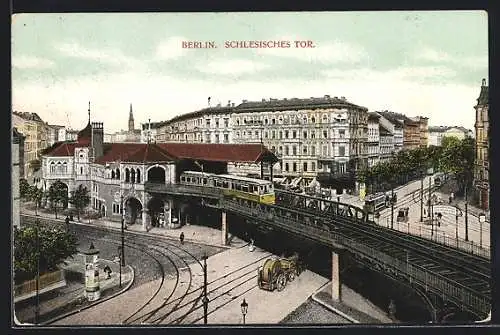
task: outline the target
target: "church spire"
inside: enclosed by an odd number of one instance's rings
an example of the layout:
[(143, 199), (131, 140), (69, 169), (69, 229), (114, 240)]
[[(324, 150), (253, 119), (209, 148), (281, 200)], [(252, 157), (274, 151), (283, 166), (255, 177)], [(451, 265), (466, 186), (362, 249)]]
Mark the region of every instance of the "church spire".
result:
[(90, 110), (90, 102), (89, 100), (88, 107), (88, 123), (90, 124), (91, 123)]
[(129, 132), (133, 132), (134, 130), (134, 121), (133, 112), (132, 103), (130, 103), (129, 117), (128, 124), (128, 128)]

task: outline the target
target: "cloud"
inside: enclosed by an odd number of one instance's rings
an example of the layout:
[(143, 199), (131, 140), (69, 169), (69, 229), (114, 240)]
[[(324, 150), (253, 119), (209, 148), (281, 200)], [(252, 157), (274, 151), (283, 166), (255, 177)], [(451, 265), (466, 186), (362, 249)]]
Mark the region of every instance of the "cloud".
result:
[(131, 57), (124, 55), (120, 50), (107, 48), (97, 49), (86, 48), (74, 42), (69, 43), (64, 43), (56, 45), (56, 49), (62, 54), (69, 57), (92, 60), (105, 64), (120, 66), (135, 67), (140, 64), (137, 60)]
[(260, 62), (242, 59), (222, 59), (218, 60), (211, 61), (206, 64), (199, 64), (195, 67), (201, 72), (210, 74), (233, 75), (237, 75), (247, 73), (253, 73), (258, 72), (270, 67), (270, 65)]
[(156, 50), (155, 58), (158, 60), (166, 60), (177, 59), (185, 54), (185, 49), (182, 48), (182, 41), (188, 40), (179, 36), (173, 36), (164, 41), (160, 42)]
[(303, 39), (284, 37), (276, 40), (287, 40), (291, 42), (290, 48), (282, 48), (260, 49), (256, 51), (258, 55), (265, 56), (270, 55), (280, 57), (293, 58), (308, 62), (331, 63), (356, 63), (365, 60), (369, 58), (368, 53), (360, 46), (340, 41), (327, 42), (325, 43), (313, 41), (314, 48), (296, 48), (293, 41), (298, 40), (305, 40)]
[(50, 68), (55, 66), (54, 62), (50, 60), (42, 58), (29, 56), (15, 56), (13, 57), (12, 58), (12, 66), (21, 69), (41, 69)]
[(414, 58), (417, 60), (422, 60), (431, 62), (436, 63), (444, 63), (451, 64), (455, 66), (464, 66), (474, 70), (478, 70), (488, 68), (488, 55), (480, 56), (467, 56), (457, 55), (455, 56), (449, 53), (433, 49), (429, 47), (425, 47), (415, 52)]
[(444, 66), (421, 66), (419, 67), (400, 67), (386, 71), (382, 71), (364, 68), (349, 70), (328, 69), (322, 72), (326, 77), (354, 81), (358, 81), (361, 79), (365, 82), (388, 82), (396, 80), (403, 80), (415, 81), (427, 79), (448, 78), (455, 76), (457, 73), (453, 70)]
[(439, 51), (428, 47), (424, 47), (424, 48), (420, 50), (416, 53), (415, 58), (422, 60), (426, 60), (428, 61), (435, 62), (450, 61), (451, 59), (450, 55), (445, 52)]

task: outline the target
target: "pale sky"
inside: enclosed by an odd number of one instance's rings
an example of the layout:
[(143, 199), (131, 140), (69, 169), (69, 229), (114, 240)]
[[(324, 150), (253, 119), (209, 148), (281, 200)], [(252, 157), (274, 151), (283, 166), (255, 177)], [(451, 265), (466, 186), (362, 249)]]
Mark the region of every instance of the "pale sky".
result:
[[(12, 51), (13, 109), (22, 112), (36, 112), (47, 122), (81, 129), (86, 125), (88, 101), (91, 101), (92, 120), (104, 122), (105, 133), (127, 128), (129, 104), (133, 104), (136, 129), (141, 122), (168, 120), (175, 116), (207, 107), (207, 97), (211, 97), (212, 104), (274, 98), (303, 98), (329, 96), (345, 96), (350, 102), (366, 107), (371, 111), (385, 109), (411, 116), (428, 116), (430, 125), (460, 125), (472, 129), (475, 121), (474, 106), (479, 95), (482, 78), (488, 78), (488, 20), (486, 11), (403, 11), (395, 12), (207, 13), (118, 13), (18, 14), (12, 18)], [(283, 40), (292, 41), (292, 47), (287, 49), (224, 49), (224, 42), (234, 40), (252, 41)], [(217, 49), (182, 49), (182, 41), (215, 41)], [(312, 40), (316, 48), (301, 49), (293, 47), (293, 40)]]

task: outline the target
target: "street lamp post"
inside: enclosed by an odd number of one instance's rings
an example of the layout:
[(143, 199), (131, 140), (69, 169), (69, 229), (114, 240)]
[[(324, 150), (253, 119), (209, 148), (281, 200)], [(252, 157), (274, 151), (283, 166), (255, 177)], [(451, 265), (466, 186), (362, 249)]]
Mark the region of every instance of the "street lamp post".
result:
[(119, 263), (119, 286), (121, 289), (122, 285), (122, 268), (121, 253), (122, 247), (120, 246), (118, 246)]
[(482, 249), (482, 228), (483, 224), (485, 221), (486, 217), (484, 213), (482, 213), (479, 215), (480, 231), (480, 246)]
[(121, 245), (120, 264), (121, 266), (125, 266), (124, 249), (124, 209), (123, 204), (124, 206), (123, 199), (123, 192), (121, 195), (121, 238)]
[(244, 298), (243, 301), (240, 306), (241, 306), (241, 310), (243, 318), (243, 324), (246, 324), (246, 316), (248, 309), (248, 304)]
[(203, 302), (204, 316), (204, 324), (207, 324), (208, 307), (208, 303), (209, 301), (207, 295), (207, 265), (206, 263), (207, 257), (206, 253), (205, 253), (202, 258), (204, 262), (203, 267), (204, 279), (204, 283), (203, 292), (204, 296), (202, 302)]

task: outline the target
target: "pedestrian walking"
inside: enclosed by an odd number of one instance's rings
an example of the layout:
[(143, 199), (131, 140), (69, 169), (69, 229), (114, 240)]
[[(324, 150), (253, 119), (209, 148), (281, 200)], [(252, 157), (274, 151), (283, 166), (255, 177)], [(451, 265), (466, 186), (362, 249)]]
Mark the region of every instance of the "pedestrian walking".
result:
[(180, 238), (180, 243), (183, 244), (184, 244), (184, 234), (182, 231), (179, 238)]
[(66, 215), (65, 222), (67, 231), (69, 231), (70, 218), (67, 216)]
[(109, 265), (106, 265), (103, 270), (104, 270), (104, 271), (106, 274), (106, 279), (110, 279), (110, 276), (112, 272), (111, 267), (110, 269)]

